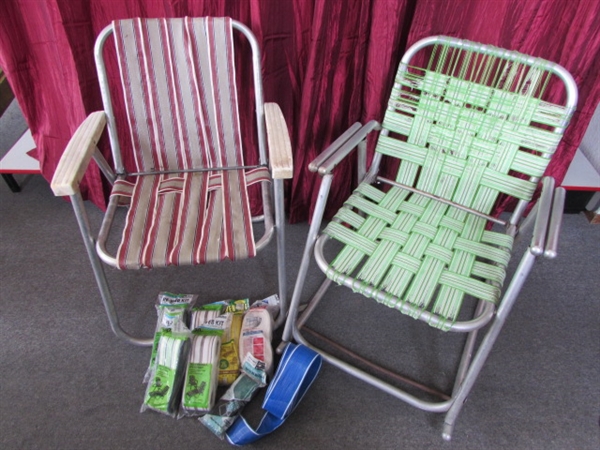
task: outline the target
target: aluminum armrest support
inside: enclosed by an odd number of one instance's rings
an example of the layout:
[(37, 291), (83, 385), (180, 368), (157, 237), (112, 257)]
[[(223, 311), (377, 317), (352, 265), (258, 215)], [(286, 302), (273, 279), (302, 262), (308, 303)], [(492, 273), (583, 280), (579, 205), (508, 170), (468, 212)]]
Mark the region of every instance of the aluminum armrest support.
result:
[[(357, 124), (355, 124), (346, 132), (324, 151), (320, 157), (314, 160), (309, 166), (310, 171), (316, 171), (322, 176), (332, 172), (335, 167), (359, 145), (367, 136), (372, 130), (378, 130), (382, 127), (378, 122), (373, 120), (358, 129)], [(350, 130), (356, 130), (352, 134)]]
[(310, 162), (308, 167), (310, 172), (317, 172), (322, 164), (334, 153), (354, 135), (362, 126), (362, 123), (356, 122), (341, 135), (322, 152), (312, 161)]
[[(542, 179), (542, 191), (538, 202), (537, 211), (537, 215), (534, 226), (532, 240), (530, 246), (531, 253), (536, 256), (540, 256), (544, 254), (546, 247), (546, 237), (552, 234), (553, 247), (556, 245), (557, 235), (560, 223), (556, 223), (557, 219), (553, 218), (555, 223), (552, 227), (553, 231), (549, 234), (550, 223), (553, 209), (554, 179), (547, 176)], [(554, 247), (554, 252), (557, 250)], [(562, 210), (559, 212), (562, 214)]]
[(265, 103), (264, 107), (269, 157), (272, 174), (273, 179), (289, 179), (293, 177), (293, 161), (291, 143), (286, 123), (280, 108), (276, 103)]
[(548, 231), (548, 235), (544, 251), (544, 256), (551, 259), (557, 256), (558, 241), (563, 218), (564, 206), (566, 194), (566, 189), (559, 187), (554, 190), (554, 195), (552, 209)]
[(92, 157), (96, 151), (96, 147), (106, 123), (106, 117), (104, 111), (99, 111), (90, 114), (82, 123), (75, 132), (68, 144), (60, 160), (51, 182), (51, 188), (56, 196), (60, 196), (73, 195), (79, 192), (79, 184), (87, 168)]

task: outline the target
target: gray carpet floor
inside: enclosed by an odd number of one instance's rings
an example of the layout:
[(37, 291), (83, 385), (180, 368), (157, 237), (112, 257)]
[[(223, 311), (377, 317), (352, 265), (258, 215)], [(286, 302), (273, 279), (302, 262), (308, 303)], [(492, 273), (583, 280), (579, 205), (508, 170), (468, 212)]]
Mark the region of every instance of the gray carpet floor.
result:
[[(111, 334), (69, 202), (53, 197), (47, 182), (40, 176), (17, 176), (23, 192), (15, 194), (0, 182), (0, 422), (0, 449), (213, 449), (230, 448), (193, 419), (174, 420), (155, 413), (139, 413), (145, 389), (141, 381), (149, 360), (149, 349), (124, 344)], [(538, 261), (456, 425), (452, 442), (441, 440), (442, 415), (418, 411), (326, 364), (301, 404), (282, 427), (249, 448), (278, 449), (595, 449), (600, 448), (600, 225), (590, 225), (582, 214), (565, 214), (558, 259)], [(331, 301), (326, 303), (309, 324), (317, 330), (347, 335), (362, 352), (379, 352), (378, 359), (390, 366), (402, 366), (410, 375), (420, 369), (428, 380), (444, 389), (456, 361), (448, 355), (461, 341), (452, 334), (435, 335), (427, 326), (334, 288)], [(215, 267), (156, 270), (131, 273), (108, 272), (124, 328), (134, 333), (150, 336), (155, 322), (154, 300), (159, 291), (197, 293), (203, 303), (228, 298), (262, 298), (275, 292), (274, 244), (252, 261)], [(289, 293), (296, 276), (307, 224), (288, 226), (288, 249)], [(10, 147), (23, 130), (14, 106), (0, 120), (0, 151)], [(314, 291), (322, 278), (312, 267), (305, 287), (308, 294)], [(260, 397), (245, 411), (254, 424), (260, 415)], [(88, 203), (91, 222), (97, 228), (102, 213)], [(388, 324), (381, 319), (394, 313)]]

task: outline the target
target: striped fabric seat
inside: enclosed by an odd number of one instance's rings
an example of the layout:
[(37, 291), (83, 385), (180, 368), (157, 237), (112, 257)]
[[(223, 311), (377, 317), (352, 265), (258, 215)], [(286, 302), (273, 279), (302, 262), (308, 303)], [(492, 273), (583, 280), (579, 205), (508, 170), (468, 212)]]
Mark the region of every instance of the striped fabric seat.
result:
[[(488, 221), (476, 213), (490, 214), (500, 194), (507, 194), (523, 200), (531, 200), (537, 184), (561, 138), (561, 134), (549, 130), (566, 125), (572, 112), (566, 108), (545, 102), (540, 99), (550, 76), (524, 55), (522, 61), (511, 62), (487, 55), (474, 56), (468, 51), (438, 44), (433, 49), (426, 69), (400, 67), (382, 126), (384, 131), (379, 138), (376, 151), (400, 161), (396, 179), (381, 189), (368, 183), (360, 184), (325, 230), (326, 234), (346, 245), (325, 272), (335, 282), (351, 285), (354, 290), (417, 317), (425, 310), (437, 315), (436, 327), (446, 328), (456, 321), (464, 298), (468, 296), (496, 303), (499, 299), (513, 242), (511, 235), (488, 231)], [(428, 197), (398, 187), (394, 183), (410, 186), (432, 195)], [(472, 209), (476, 214), (456, 208), (450, 202)], [(447, 201), (439, 202), (433, 196)]]
[(235, 260), (254, 256), (256, 251), (252, 229), (247, 189), (250, 184), (268, 180), (270, 175), (265, 167), (252, 170), (192, 171), (200, 169), (244, 166), (236, 88), (231, 20), (227, 18), (186, 18), (179, 19), (123, 20), (114, 22), (115, 40), (131, 141), (138, 172), (159, 172), (151, 175), (142, 175), (116, 181), (112, 194), (129, 198), (130, 205), (122, 240), (117, 253), (118, 266), (123, 269), (188, 264), (199, 264), (226, 259)]

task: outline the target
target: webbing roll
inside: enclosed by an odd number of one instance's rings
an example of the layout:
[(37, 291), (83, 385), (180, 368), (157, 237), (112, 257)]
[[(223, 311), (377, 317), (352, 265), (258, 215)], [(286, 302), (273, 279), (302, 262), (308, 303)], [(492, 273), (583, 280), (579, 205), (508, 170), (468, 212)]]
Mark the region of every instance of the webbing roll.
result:
[(296, 345), (289, 343), (285, 349), (275, 375), (266, 392), (263, 407), (266, 412), (256, 430), (252, 429), (243, 417), (239, 417), (227, 431), (227, 438), (233, 445), (245, 445), (253, 442), (277, 429), (287, 418), (301, 401), (315, 379), (322, 364), (322, 359), (319, 354), (303, 345)]

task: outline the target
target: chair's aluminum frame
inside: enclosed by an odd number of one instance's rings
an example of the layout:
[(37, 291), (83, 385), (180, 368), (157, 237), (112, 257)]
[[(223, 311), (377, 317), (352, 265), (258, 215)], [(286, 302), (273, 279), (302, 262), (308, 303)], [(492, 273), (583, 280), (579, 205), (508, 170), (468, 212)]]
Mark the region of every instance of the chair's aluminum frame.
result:
[[(471, 320), (457, 322), (450, 327), (451, 331), (468, 333), (455, 379), (451, 396), (440, 394), (441, 401), (424, 400), (401, 389), (364, 370), (358, 368), (318, 347), (303, 335), (302, 328), (332, 283), (327, 277), (300, 314), (302, 293), (310, 263), (311, 253), (315, 252), (315, 260), (323, 271), (328, 265), (323, 253), (323, 248), (329, 237), (319, 234), (335, 167), (356, 148), (358, 153), (358, 180), (369, 182), (383, 181), (377, 176), (383, 155), (376, 153), (368, 173), (364, 167), (366, 156), (366, 138), (373, 131), (381, 129), (381, 125), (374, 120), (362, 126), (359, 122), (355, 124), (335, 141), (309, 165), (309, 169), (322, 177), (318, 196), (290, 305), (289, 315), (285, 326), (280, 350), (292, 339), (309, 347), (320, 353), (328, 362), (350, 374), (420, 409), (431, 412), (446, 413), (442, 434), (444, 440), (450, 440), (457, 417), (466, 398), (469, 394), (537, 257), (555, 258), (556, 254), (565, 196), (564, 188), (554, 188), (554, 179), (547, 177), (542, 178), (543, 191), (539, 200), (525, 220), (520, 222), (529, 202), (520, 201), (508, 221), (492, 220), (506, 225), (506, 233), (516, 237), (533, 226), (533, 237), (497, 307), (488, 302), (479, 301)], [(562, 79), (566, 89), (566, 107), (574, 111), (577, 101), (577, 87), (571, 75), (562, 67), (549, 62), (546, 68)], [(406, 70), (410, 60), (419, 50), (443, 40), (447, 43), (449, 39), (435, 36), (418, 41), (406, 52), (400, 64)], [(457, 39), (452, 43), (457, 47), (496, 52), (470, 42)], [(380, 373), (390, 375), (389, 371), (359, 356), (360, 361)], [(351, 357), (357, 358), (354, 353), (340, 344), (327, 339), (327, 344), (335, 347)], [(434, 314), (424, 311), (418, 319), (434, 324), (437, 320)], [(433, 390), (398, 375), (394, 377), (430, 393)], [(489, 323), (488, 328), (480, 344), (476, 347), (478, 330)], [(342, 283), (351, 288), (352, 280), (348, 280)], [(561, 133), (567, 124), (554, 130)], [(314, 335), (315, 331), (304, 329)], [(540, 181), (532, 176), (531, 181)]]
[[(124, 331), (120, 324), (102, 262), (114, 267), (118, 264), (116, 258), (105, 248), (118, 205), (116, 196), (110, 199), (96, 240), (92, 231), (81, 193), (78, 191), (70, 196), (78, 224), (109, 321), (110, 326), (115, 335), (135, 345), (148, 346), (152, 344), (153, 339), (135, 337)], [(285, 218), (283, 184), (283, 179), (274, 179), (270, 182), (262, 182), (263, 216), (253, 218), (253, 221), (264, 220), (264, 234), (256, 243), (257, 252), (270, 242), (275, 231), (277, 235), (278, 292), (280, 300), (280, 312), (275, 324), (278, 328), (284, 322), (287, 312), (285, 253)], [(104, 46), (108, 38), (114, 33), (112, 24), (104, 28), (97, 38), (94, 49), (94, 54), (107, 125), (114, 166), (114, 171), (98, 149), (94, 152), (93, 158), (108, 181), (112, 184), (118, 179), (136, 174), (127, 174), (122, 160), (120, 146), (117, 134), (117, 126), (113, 109), (103, 53)], [(249, 43), (252, 51), (253, 77), (255, 92), (257, 132), (258, 139), (259, 161), (261, 166), (266, 166), (268, 162), (266, 147), (265, 117), (261, 73), (261, 55), (258, 42), (250, 29), (240, 22), (232, 20), (232, 27), (243, 34)], [(219, 170), (229, 170), (232, 168), (222, 168)]]

